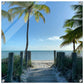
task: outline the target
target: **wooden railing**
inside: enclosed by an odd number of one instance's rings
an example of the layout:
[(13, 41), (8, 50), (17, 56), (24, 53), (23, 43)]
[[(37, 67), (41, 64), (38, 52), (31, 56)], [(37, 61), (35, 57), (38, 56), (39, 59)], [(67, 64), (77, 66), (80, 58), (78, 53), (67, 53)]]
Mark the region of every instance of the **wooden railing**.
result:
[[(14, 58), (14, 53), (13, 52), (9, 53), (9, 55), (7, 59), (2, 61), (2, 64), (8, 63), (7, 64), (7, 72), (3, 77), (2, 75), (2, 80), (5, 79), (5, 82), (12, 82), (13, 80), (14, 74), (15, 76), (18, 69), (20, 70), (18, 72), (21, 74), (23, 70), (23, 64), (25, 69), (26, 68), (30, 66), (31, 64), (30, 65), (31, 61), (30, 63), (31, 59), (31, 52), (29, 51), (27, 52), (26, 59), (27, 57), (26, 61), (24, 61), (23, 56), (23, 52), (21, 50), (20, 55), (20, 57), (18, 58), (20, 58), (17, 64), (15, 62), (16, 60)], [(3, 66), (4, 65), (2, 65), (2, 66)], [(5, 68), (5, 67), (4, 66), (4, 68)], [(20, 80), (19, 79), (19, 81), (20, 81)]]
[[(62, 71), (65, 69), (67, 69), (64, 65), (65, 53), (63, 52), (58, 52), (54, 51), (54, 64), (58, 69), (59, 71), (63, 70)], [(76, 77), (76, 70), (77, 58), (77, 54), (76, 53), (72, 53), (71, 57), (72, 59), (72, 81), (74, 81)]]
[[(13, 78), (13, 73), (15, 72), (14, 69), (14, 54), (12, 51), (10, 54), (9, 52), (9, 56), (7, 61), (8, 65), (8, 70), (7, 75), (2, 78), (7, 77), (7, 82), (12, 82)], [(54, 51), (54, 64), (59, 70), (63, 70), (64, 66), (64, 65), (63, 62), (64, 64), (65, 53), (63, 52), (58, 52)], [(21, 73), (23, 69), (23, 64), (25, 66), (25, 68), (32, 66), (31, 65), (31, 53), (32, 52), (28, 51), (26, 57), (24, 57), (25, 58), (25, 62), (23, 63), (24, 60), (23, 59), (23, 53), (21, 50), (20, 55), (20, 59), (19, 64), (16, 69), (16, 71), (19, 66), (20, 68)], [(74, 81), (76, 74), (76, 64), (77, 54), (76, 53), (72, 53), (72, 78)], [(3, 59), (3, 61), (4, 61), (4, 60)]]

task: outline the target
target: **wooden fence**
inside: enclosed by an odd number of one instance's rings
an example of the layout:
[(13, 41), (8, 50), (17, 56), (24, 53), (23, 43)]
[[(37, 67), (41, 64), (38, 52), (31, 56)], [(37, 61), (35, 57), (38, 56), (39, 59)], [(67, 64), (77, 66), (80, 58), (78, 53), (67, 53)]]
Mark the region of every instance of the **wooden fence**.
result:
[[(64, 64), (65, 53), (63, 52), (58, 52), (54, 51), (54, 64), (57, 68), (58, 67), (59, 70), (62, 70), (64, 67), (63, 62)], [(14, 53), (10, 52), (12, 53), (9, 53), (8, 62), (8, 69), (7, 78), (7, 82), (12, 82), (13, 80), (13, 73), (14, 67), (13, 69), (14, 63)], [(76, 62), (77, 54), (76, 53), (72, 53), (72, 78), (74, 81), (76, 74)], [(31, 65), (31, 53), (32, 52), (28, 51), (26, 57), (24, 57), (25, 59), (25, 68), (32, 66)], [(20, 69), (22, 73), (23, 67), (23, 53), (21, 50), (20, 55)]]
[[(65, 67), (64, 65), (65, 53), (63, 52), (58, 52), (54, 51), (54, 65), (59, 69), (57, 70), (62, 70), (63, 71)], [(72, 61), (72, 80), (74, 81), (76, 77), (76, 68), (77, 60), (76, 62), (77, 58), (77, 54), (76, 53), (72, 53), (71, 55)]]
[[(12, 51), (10, 54), (9, 52), (8, 61), (7, 59), (6, 63), (8, 63), (8, 68), (7, 75), (2, 78), (3, 80), (6, 76), (6, 82), (12, 82), (13, 81), (13, 77), (14, 73), (15, 72), (16, 72), (17, 69), (15, 70), (14, 72), (14, 54)], [(27, 55), (26, 58), (27, 58), (24, 64), (25, 68), (30, 67), (31, 63), (30, 65), (31, 61), (31, 52), (29, 51), (27, 51)], [(20, 58), (19, 65), (16, 66), (18, 67), (16, 68), (20, 67), (20, 72), (22, 72), (23, 68), (23, 52), (21, 50), (20, 54)], [(3, 62), (1, 63), (5, 63), (3, 59)], [(24, 58), (25, 58), (25, 57), (24, 56)]]

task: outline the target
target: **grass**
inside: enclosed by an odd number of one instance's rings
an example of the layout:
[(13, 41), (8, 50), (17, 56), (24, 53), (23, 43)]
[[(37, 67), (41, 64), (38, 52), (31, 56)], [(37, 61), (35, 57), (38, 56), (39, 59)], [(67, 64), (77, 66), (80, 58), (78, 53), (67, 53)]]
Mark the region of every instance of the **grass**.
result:
[[(13, 71), (13, 79), (18, 79), (16, 78), (20, 79), (20, 76), (22, 72), (21, 69), (21, 68), (20, 64), (21, 66), (20, 61), (20, 56), (19, 55), (15, 55), (14, 58)], [(2, 71), (2, 77), (6, 76), (7, 75), (8, 67), (8, 60), (7, 62), (8, 58), (5, 59), (2, 59), (2, 69), (1, 67)], [(23, 70), (25, 67), (25, 59), (23, 59)], [(29, 67), (32, 67), (31, 62), (30, 60), (28, 63)]]
[(20, 63), (20, 56), (14, 56), (14, 60), (13, 73), (13, 77), (15, 78), (20, 76), (22, 72), (21, 70)]
[[(20, 65), (20, 56), (19, 55), (15, 55), (14, 58), (13, 73), (13, 78), (16, 79), (18, 78), (16, 77), (20, 77), (21, 73), (22, 73)], [(8, 61), (6, 61), (8, 58), (4, 59), (2, 61), (2, 69), (1, 67), (2, 71), (2, 77), (6, 76), (7, 75), (8, 67)]]
[[(63, 60), (63, 69), (61, 71), (64, 76), (65, 76), (69, 82), (73, 81), (72, 80), (71, 76), (72, 66), (72, 58), (69, 56), (65, 56), (65, 58)], [(82, 77), (83, 73), (83, 62), (82, 57), (78, 56), (77, 58), (76, 71), (76, 82), (80, 82), (78, 81), (84, 77)], [(69, 80), (68, 77), (67, 77), (64, 75), (66, 75), (69, 74)]]
[(77, 66), (76, 71), (77, 75), (77, 79), (80, 79), (84, 77), (82, 77), (83, 73), (83, 62), (82, 57), (78, 57), (77, 60)]
[(3, 59), (2, 62), (2, 67), (1, 65), (2, 69), (1, 67), (2, 74), (2, 78), (3, 77), (7, 75), (8, 66), (8, 64), (7, 60), (9, 59)]

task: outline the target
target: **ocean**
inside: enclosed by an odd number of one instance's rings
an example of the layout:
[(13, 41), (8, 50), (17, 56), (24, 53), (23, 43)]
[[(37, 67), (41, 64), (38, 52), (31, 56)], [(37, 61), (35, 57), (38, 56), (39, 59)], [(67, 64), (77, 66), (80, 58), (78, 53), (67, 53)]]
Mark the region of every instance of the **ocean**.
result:
[[(54, 51), (31, 51), (31, 60), (54, 60)], [(12, 52), (14, 53), (14, 57), (16, 54), (17, 56), (20, 55), (20, 51), (2, 51), (1, 54), (1, 59), (7, 58), (9, 53)], [(65, 52), (66, 57), (67, 56), (71, 56), (72, 52), (73, 51), (62, 51)], [(78, 55), (78, 56), (82, 56), (82, 53), (81, 53), (79, 54)], [(23, 55), (24, 57), (24, 53), (23, 51)], [(59, 52), (58, 50), (57, 52)]]

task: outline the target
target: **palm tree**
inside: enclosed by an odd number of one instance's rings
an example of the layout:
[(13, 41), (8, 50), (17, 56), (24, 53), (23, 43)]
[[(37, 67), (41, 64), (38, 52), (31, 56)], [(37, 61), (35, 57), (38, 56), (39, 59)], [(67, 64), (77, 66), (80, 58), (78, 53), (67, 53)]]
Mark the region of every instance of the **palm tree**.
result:
[(41, 5), (37, 4), (34, 2), (10, 2), (10, 6), (12, 6), (17, 5), (18, 7), (11, 8), (9, 11), (14, 17), (17, 15), (19, 15), (19, 19), (23, 14), (25, 14), (24, 19), (26, 23), (27, 21), (27, 29), (26, 38), (26, 42), (25, 55), (26, 57), (28, 46), (28, 39), (29, 25), (29, 19), (30, 15), (31, 15), (35, 16), (35, 20), (38, 22), (39, 21), (39, 17), (41, 17), (43, 20), (45, 24), (45, 19), (41, 12), (39, 11), (43, 10), (45, 13), (49, 13), (50, 11), (49, 7), (45, 5)]
[[(76, 39), (76, 35), (75, 34), (75, 38), (70, 38), (73, 37), (72, 34), (73, 31), (75, 31), (70, 28), (67, 28), (65, 32), (68, 33), (66, 35), (59, 37), (62, 38), (64, 40), (61, 45), (62, 48), (63, 46), (68, 44), (73, 43), (73, 52), (77, 51), (76, 50), (75, 47), (75, 43), (77, 43)], [(68, 36), (68, 37), (67, 38), (67, 36)], [(69, 38), (69, 36), (70, 36), (70, 37)]]
[[(72, 7), (75, 11), (76, 9), (76, 14), (70, 19), (65, 22), (64, 27), (75, 28), (72, 32), (66, 35), (65, 37), (68, 38), (68, 37), (74, 39), (74, 38), (79, 39), (83, 36), (83, 32), (82, 29), (83, 31), (83, 26), (82, 21), (83, 23), (83, 17), (82, 19), (83, 15), (83, 11), (82, 13), (83, 7), (83, 5), (81, 4), (77, 5), (72, 5)], [(79, 47), (76, 49), (77, 50)], [(82, 48), (82, 47), (81, 46), (81, 48)]]

